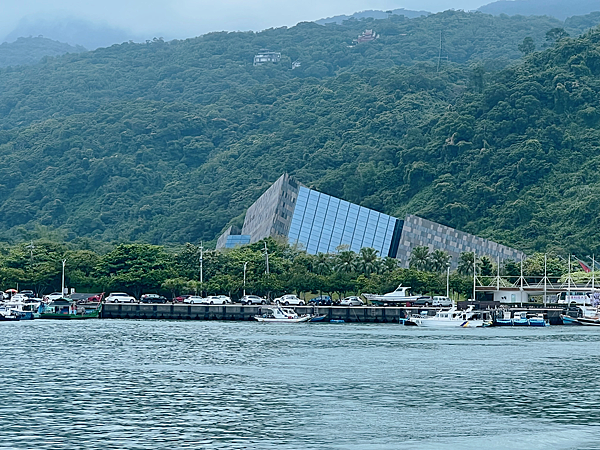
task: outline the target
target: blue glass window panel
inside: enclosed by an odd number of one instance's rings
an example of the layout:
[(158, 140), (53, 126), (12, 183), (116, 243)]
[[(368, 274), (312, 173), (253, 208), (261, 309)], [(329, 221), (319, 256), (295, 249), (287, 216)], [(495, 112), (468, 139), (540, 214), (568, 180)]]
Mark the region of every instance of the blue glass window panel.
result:
[(343, 232), (343, 236), (344, 242), (346, 242), (350, 243), (354, 235), (355, 223), (350, 222), (346, 222), (346, 224)]
[(330, 242), (330, 250), (328, 251), (333, 252), (342, 242), (342, 236), (341, 234), (337, 234), (333, 233)]
[(355, 252), (358, 253), (360, 251), (361, 247), (360, 243), (356, 242), (352, 242), (351, 247), (350, 245), (350, 250)]
[(290, 230), (288, 234), (288, 240), (294, 240), (298, 238), (299, 234), (299, 229), (290, 229)]
[(307, 247), (307, 252), (310, 254), (316, 254), (317, 252), (317, 245), (315, 244), (309, 244)]

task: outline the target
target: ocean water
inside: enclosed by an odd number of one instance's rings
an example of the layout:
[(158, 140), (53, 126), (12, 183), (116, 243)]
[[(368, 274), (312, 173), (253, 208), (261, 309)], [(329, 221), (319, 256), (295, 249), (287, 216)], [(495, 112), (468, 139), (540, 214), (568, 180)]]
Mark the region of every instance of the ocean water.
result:
[(101, 320), (70, 322), (36, 320), (0, 323), (0, 448), (23, 449), (455, 449), (600, 449), (600, 329), (571, 327), (432, 330), (389, 324), (266, 324), (237, 322)]

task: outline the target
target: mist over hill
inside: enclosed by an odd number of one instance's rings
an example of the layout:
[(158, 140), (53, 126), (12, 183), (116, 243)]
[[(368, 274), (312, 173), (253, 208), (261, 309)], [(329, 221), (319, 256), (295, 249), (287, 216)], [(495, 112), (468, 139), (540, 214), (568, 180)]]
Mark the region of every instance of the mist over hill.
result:
[[(181, 41), (154, 40), (143, 44), (128, 43), (83, 53), (50, 58), (36, 65), (0, 69), (0, 238), (12, 241), (32, 238), (42, 230), (57, 230), (69, 240), (84, 237), (106, 241), (140, 241), (158, 244), (211, 241), (228, 225), (239, 223), (246, 208), (284, 171), (324, 192), (400, 217), (409, 212), (526, 250), (565, 249), (582, 252), (598, 250), (597, 206), (600, 202), (600, 146), (598, 101), (600, 97), (600, 32), (598, 28), (576, 37), (594, 18), (575, 20), (569, 37), (548, 42), (547, 32), (565, 24), (550, 17), (499, 16), (450, 11), (412, 19), (396, 15), (385, 19), (363, 19), (325, 26), (309, 23), (255, 33), (214, 33)], [(253, 66), (253, 56), (264, 47), (283, 53), (280, 62)], [(367, 28), (382, 35), (378, 40), (357, 44), (352, 41)], [(518, 50), (526, 37), (532, 37), (534, 49)], [(443, 60), (439, 57), (441, 29)]]
[(42, 36), (49, 39), (70, 44), (72, 46), (81, 46), (87, 49), (92, 50), (101, 47), (107, 47), (132, 40), (139, 42), (146, 38), (116, 27), (105, 24), (94, 23), (88, 20), (72, 17), (51, 17), (29, 16), (22, 19), (14, 30), (4, 37), (3, 41), (12, 42), (21, 37)]
[(330, 23), (342, 24), (343, 21), (353, 19), (362, 19), (366, 18), (379, 19), (385, 19), (392, 15), (401, 15), (410, 18), (414, 18), (431, 14), (429, 11), (419, 11), (407, 10), (403, 8), (388, 11), (376, 10), (367, 10), (355, 13), (351, 15), (340, 15), (317, 20), (314, 22), (323, 25)]
[(500, 0), (483, 6), (477, 9), (480, 11), (489, 14), (498, 15), (502, 14), (513, 15), (522, 15), (526, 16), (535, 15), (548, 15), (563, 20), (573, 16), (585, 15), (594, 12), (600, 11), (600, 3), (596, 0)]
[(87, 50), (81, 46), (72, 46), (66, 43), (55, 41), (39, 36), (37, 37), (19, 38), (14, 42), (0, 44), (0, 67), (35, 64), (39, 62), (45, 57), (61, 56), (67, 53), (79, 53)]

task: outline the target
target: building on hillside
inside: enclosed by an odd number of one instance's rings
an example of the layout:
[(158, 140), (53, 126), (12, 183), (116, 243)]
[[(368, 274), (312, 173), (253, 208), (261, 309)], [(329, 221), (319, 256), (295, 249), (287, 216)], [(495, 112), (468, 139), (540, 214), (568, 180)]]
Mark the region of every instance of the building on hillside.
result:
[(399, 258), (402, 267), (408, 267), (411, 253), (415, 247), (426, 246), (432, 251), (438, 249), (448, 252), (452, 257), (451, 267), (457, 268), (460, 253), (474, 251), (479, 255), (486, 255), (494, 260), (519, 259), (524, 256), (520, 251), (410, 214), (403, 220), (351, 203), (306, 187), (285, 173), (248, 208), (241, 232), (229, 229), (218, 239), (217, 249), (228, 248), (241, 241), (253, 243), (267, 237), (284, 238), (291, 244), (297, 244), (311, 254), (336, 252), (342, 246), (356, 252), (365, 247), (375, 248), (380, 256)]
[(267, 63), (276, 63), (280, 62), (281, 58), (281, 52), (272, 52), (266, 49), (262, 49), (259, 53), (254, 56), (254, 60), (253, 64), (254, 66), (261, 65)]
[(370, 42), (375, 40), (380, 36), (372, 30), (366, 30), (361, 34), (359, 35), (357, 39), (357, 43), (368, 42)]

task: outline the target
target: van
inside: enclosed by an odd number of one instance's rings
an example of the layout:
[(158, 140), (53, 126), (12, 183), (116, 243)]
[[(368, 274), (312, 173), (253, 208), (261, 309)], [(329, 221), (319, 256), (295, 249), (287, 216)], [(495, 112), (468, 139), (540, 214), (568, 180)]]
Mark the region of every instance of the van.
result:
[(452, 301), (449, 297), (443, 296), (434, 296), (432, 302), (433, 306), (437, 306), (446, 307), (452, 306), (453, 302)]

